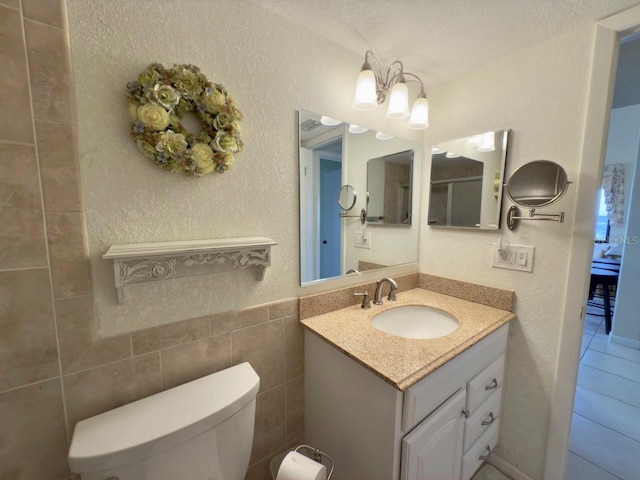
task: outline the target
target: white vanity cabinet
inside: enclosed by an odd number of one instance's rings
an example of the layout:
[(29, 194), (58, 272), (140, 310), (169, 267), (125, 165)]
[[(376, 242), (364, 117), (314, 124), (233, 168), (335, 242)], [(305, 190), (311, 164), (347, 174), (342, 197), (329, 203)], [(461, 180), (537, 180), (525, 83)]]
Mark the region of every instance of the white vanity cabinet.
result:
[[(309, 331), (305, 331), (305, 442), (330, 454), (336, 463), (333, 479), (340, 480), (364, 479), (371, 480), (423, 480), (434, 479), (469, 480), (482, 464), (486, 455), (495, 447), (498, 439), (505, 351), (509, 324), (503, 326), (404, 391), (398, 390), (364, 366)], [(386, 361), (403, 361), (399, 358)]]

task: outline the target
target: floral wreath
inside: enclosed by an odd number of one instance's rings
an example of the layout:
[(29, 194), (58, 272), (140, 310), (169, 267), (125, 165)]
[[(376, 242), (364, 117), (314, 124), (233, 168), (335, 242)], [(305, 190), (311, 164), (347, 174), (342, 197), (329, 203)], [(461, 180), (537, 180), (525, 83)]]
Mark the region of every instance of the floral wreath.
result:
[[(189, 64), (177, 65), (168, 70), (158, 63), (153, 63), (137, 76), (137, 80), (127, 84), (127, 93), (131, 123), (131, 134), (141, 152), (160, 167), (168, 171), (174, 171), (197, 177), (213, 172), (223, 173), (229, 169), (234, 161), (234, 154), (242, 151), (239, 122), (242, 118), (242, 113), (235, 105), (231, 96), (224, 86), (210, 82), (198, 67)], [(180, 122), (185, 112), (193, 112), (201, 122), (203, 131), (197, 136), (187, 131)]]

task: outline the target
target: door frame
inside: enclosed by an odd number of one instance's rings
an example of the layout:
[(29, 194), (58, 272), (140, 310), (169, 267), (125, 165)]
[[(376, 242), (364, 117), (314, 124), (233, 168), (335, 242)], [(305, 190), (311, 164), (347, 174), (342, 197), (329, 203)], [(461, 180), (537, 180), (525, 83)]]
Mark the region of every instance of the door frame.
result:
[(636, 32), (640, 23), (640, 4), (596, 23), (584, 132), (582, 141), (579, 180), (576, 184), (575, 219), (570, 251), (566, 293), (554, 390), (551, 399), (551, 411), (547, 443), (545, 470), (545, 479), (565, 479), (574, 398), (576, 387), (589, 281), (595, 223), (594, 215), (604, 162), (615, 79), (620, 38)]

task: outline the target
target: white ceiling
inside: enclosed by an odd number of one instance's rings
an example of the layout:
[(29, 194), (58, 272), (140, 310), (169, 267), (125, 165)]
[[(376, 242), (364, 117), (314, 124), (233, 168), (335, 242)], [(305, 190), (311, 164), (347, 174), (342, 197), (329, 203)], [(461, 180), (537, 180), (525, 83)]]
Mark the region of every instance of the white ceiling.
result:
[(498, 57), (597, 20), (637, 4), (639, 0), (255, 0), (265, 7), (331, 39), (362, 56), (367, 49), (373, 49), (384, 67), (397, 58), (404, 62), (406, 70), (418, 73), (427, 87), (450, 81)]

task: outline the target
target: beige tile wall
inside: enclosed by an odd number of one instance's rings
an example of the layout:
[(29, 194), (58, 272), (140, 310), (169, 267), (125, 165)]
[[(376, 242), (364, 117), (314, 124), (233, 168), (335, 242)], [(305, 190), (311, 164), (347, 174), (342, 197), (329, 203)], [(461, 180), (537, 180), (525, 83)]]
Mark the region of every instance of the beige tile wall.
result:
[(244, 361), (250, 361), (262, 379), (257, 401), (256, 426), (248, 479), (270, 479), (269, 462), (273, 456), (304, 440), (304, 374), (303, 333), (298, 317), (298, 299), (293, 299), (243, 310), (189, 320), (113, 338), (97, 340), (94, 325), (76, 136), (74, 95), (63, 0), (0, 0), (0, 112), (0, 258), (0, 479), (23, 480), (62, 480), (72, 476), (65, 459), (74, 424), (79, 420)]

